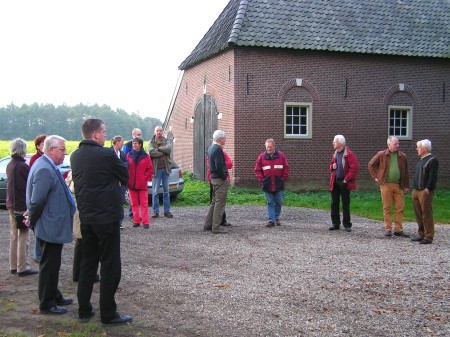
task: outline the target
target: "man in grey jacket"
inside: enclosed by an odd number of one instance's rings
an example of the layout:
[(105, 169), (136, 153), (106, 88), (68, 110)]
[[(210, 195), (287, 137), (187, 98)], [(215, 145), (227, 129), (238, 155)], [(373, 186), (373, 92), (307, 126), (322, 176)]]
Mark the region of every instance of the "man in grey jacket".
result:
[(30, 171), (27, 182), (26, 196), (27, 210), (27, 222), (34, 231), (39, 241), (42, 252), (42, 256), (39, 267), (40, 268), (39, 277), (38, 292), (40, 303), (40, 313), (58, 315), (66, 313), (67, 309), (61, 306), (72, 304), (72, 298), (64, 298), (58, 288), (59, 272), (61, 264), (61, 256), (63, 244), (72, 242), (72, 223), (76, 208), (72, 197), (57, 166), (63, 162), (66, 152), (65, 139), (59, 136), (53, 135), (46, 138), (44, 142), (44, 155), (37, 159)]

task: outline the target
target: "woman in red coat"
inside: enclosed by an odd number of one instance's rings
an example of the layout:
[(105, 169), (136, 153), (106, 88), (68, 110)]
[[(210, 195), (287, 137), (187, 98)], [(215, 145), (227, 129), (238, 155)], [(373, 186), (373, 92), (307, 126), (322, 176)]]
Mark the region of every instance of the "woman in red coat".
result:
[(148, 195), (147, 182), (152, 180), (153, 171), (153, 166), (149, 155), (143, 150), (143, 140), (139, 138), (134, 138), (132, 144), (132, 150), (126, 155), (129, 162), (129, 177), (128, 186), (133, 214), (133, 227), (139, 227), (142, 219), (143, 228), (148, 229), (150, 223), (148, 211)]

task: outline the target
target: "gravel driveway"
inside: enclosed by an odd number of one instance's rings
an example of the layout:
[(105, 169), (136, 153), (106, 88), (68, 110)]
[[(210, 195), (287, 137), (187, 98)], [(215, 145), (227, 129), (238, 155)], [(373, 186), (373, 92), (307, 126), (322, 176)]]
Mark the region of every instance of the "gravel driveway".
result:
[[(128, 222), (122, 233), (122, 280), (116, 298), (120, 312), (132, 315), (143, 336), (406, 336), (450, 336), (450, 225), (437, 225), (435, 242), (431, 245), (420, 245), (405, 238), (383, 237), (383, 223), (352, 216), (353, 232), (329, 231), (329, 212), (303, 208), (283, 207), (281, 227), (265, 228), (265, 207), (227, 206), (228, 219), (233, 225), (227, 235), (215, 235), (203, 231), (203, 221), (208, 207), (172, 207), (173, 219), (161, 218), (152, 221), (149, 230), (134, 228)], [(17, 276), (8, 274), (8, 234), (7, 211), (0, 210), (0, 230), (1, 296), (15, 296), (7, 290), (18, 280)], [(64, 247), (60, 282), (64, 295), (76, 297), (76, 283), (71, 283), (72, 243)], [(37, 295), (31, 291), (30, 301), (18, 306), (17, 311), (25, 315), (38, 306)], [(73, 304), (64, 319), (76, 319), (77, 304)], [(417, 229), (415, 223), (405, 223), (405, 233), (414, 234)], [(98, 310), (98, 286), (95, 286), (93, 306)], [(11, 319), (6, 313), (0, 321), (0, 325)], [(37, 277), (28, 285), (37, 289)], [(43, 315), (33, 315), (38, 324)], [(93, 321), (100, 321), (97, 314)]]

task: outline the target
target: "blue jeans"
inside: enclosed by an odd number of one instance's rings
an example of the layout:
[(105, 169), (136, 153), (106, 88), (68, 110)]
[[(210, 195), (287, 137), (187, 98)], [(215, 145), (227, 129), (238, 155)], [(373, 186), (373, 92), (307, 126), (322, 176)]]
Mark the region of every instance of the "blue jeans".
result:
[(38, 262), (42, 261), (41, 260), (42, 254), (42, 249), (39, 242), (40, 240), (37, 238), (35, 238), (34, 247), (33, 255), (33, 259)]
[(169, 183), (169, 174), (167, 174), (165, 168), (160, 168), (162, 169), (157, 169), (156, 174), (152, 180), (152, 208), (154, 214), (159, 214), (159, 187), (162, 181), (163, 193), (164, 214), (170, 212), (170, 206)]
[(281, 208), (284, 197), (284, 191), (282, 190), (283, 191), (272, 192), (268, 192), (264, 191), (266, 198), (268, 214), (268, 220), (273, 222), (275, 224), (275, 220), (279, 218), (281, 212)]

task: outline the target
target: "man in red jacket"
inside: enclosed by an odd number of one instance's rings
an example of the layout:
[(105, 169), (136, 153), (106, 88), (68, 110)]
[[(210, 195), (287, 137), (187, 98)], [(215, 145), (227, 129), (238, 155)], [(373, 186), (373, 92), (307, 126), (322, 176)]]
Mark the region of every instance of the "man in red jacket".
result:
[(275, 149), (275, 143), (273, 139), (267, 139), (265, 143), (266, 151), (260, 154), (255, 165), (255, 173), (258, 181), (263, 183), (263, 188), (266, 198), (268, 214), (268, 221), (265, 227), (281, 226), (281, 222), (279, 218), (284, 197), (284, 182), (288, 179), (290, 168), (285, 155), (280, 151)]
[(343, 219), (343, 224), (346, 232), (351, 232), (352, 224), (350, 220), (350, 191), (356, 189), (356, 177), (359, 167), (357, 159), (353, 152), (346, 146), (346, 141), (343, 135), (335, 135), (333, 142), (333, 146), (335, 150), (330, 165), (331, 176), (330, 180), (331, 202), (331, 215), (332, 225), (328, 230), (339, 230), (341, 224), (339, 211), (340, 199), (342, 199)]

